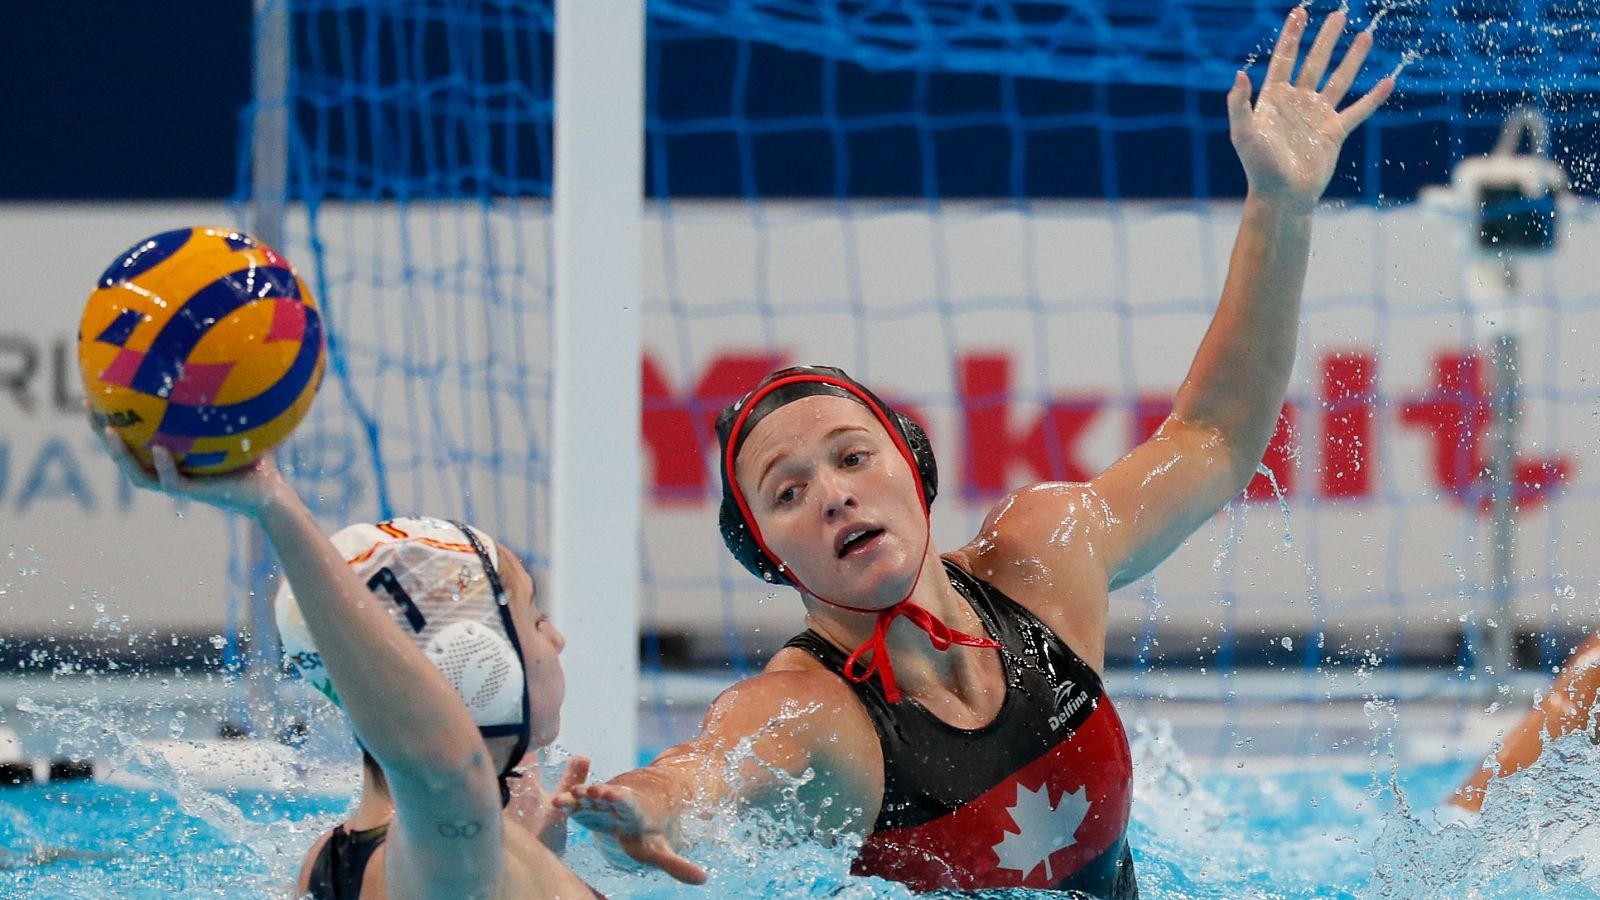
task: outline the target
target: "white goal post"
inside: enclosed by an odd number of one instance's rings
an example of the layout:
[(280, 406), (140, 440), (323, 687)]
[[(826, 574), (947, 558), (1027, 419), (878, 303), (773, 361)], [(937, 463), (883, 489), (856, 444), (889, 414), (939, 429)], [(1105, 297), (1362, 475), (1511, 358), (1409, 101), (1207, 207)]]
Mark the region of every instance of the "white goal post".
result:
[(564, 657), (570, 700), (565, 706), (562, 745), (590, 754), (597, 776), (614, 774), (636, 765), (641, 515), (640, 378), (641, 219), (643, 186), (643, 78), (645, 14), (643, 0), (557, 0), (555, 22), (554, 295), (552, 347), (550, 600), (553, 617), (572, 648)]

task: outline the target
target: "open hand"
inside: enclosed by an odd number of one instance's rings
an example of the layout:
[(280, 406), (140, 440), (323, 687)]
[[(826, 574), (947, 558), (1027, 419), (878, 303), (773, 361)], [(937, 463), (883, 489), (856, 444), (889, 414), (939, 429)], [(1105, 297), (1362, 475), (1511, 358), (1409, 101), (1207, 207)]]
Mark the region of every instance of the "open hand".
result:
[(553, 793), (547, 793), (539, 782), (537, 768), (516, 773), (510, 782), (511, 798), (510, 809), (519, 817), (524, 825), (551, 851), (560, 854), (564, 852), (567, 842), (568, 810), (555, 806), (551, 801), (555, 794), (566, 793), (583, 784), (589, 776), (590, 760), (582, 756), (573, 756), (566, 764), (558, 780)]
[(597, 846), (611, 863), (625, 865), (627, 860), (658, 868), (679, 881), (697, 885), (705, 883), (708, 877), (705, 869), (677, 853), (667, 832), (668, 827), (663, 817), (637, 792), (626, 787), (601, 783), (576, 786), (555, 796), (552, 801), (556, 807), (569, 811), (573, 819), (593, 832)]
[(193, 477), (181, 474), (170, 451), (160, 446), (152, 447), (153, 469), (143, 466), (114, 428), (96, 424), (108, 453), (131, 483), (135, 486), (201, 502), (222, 509), (242, 513), (255, 518), (286, 486), (270, 453), (250, 464), (227, 474)]
[(1343, 59), (1323, 84), (1335, 46), (1348, 20), (1344, 11), (1334, 12), (1325, 20), (1295, 79), (1291, 81), (1309, 16), (1303, 7), (1289, 13), (1273, 52), (1261, 90), (1252, 106), (1250, 78), (1240, 71), (1227, 97), (1231, 139), (1244, 167), (1251, 190), (1263, 199), (1300, 211), (1311, 211), (1330, 181), (1344, 140), (1388, 98), (1396, 84), (1392, 77), (1383, 78), (1371, 91), (1342, 111), (1338, 110), (1374, 42), (1369, 30), (1356, 35)]

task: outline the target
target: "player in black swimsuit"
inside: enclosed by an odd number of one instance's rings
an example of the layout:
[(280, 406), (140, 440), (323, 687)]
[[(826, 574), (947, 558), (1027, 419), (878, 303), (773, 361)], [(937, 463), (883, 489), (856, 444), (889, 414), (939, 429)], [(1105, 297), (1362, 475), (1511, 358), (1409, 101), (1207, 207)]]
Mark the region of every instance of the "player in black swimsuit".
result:
[(720, 419), (723, 537), (736, 558), (760, 578), (798, 590), (811, 632), (716, 700), (698, 736), (641, 769), (555, 797), (613, 848), (686, 881), (704, 880), (705, 871), (677, 851), (678, 822), (730, 797), (774, 806), (794, 796), (820, 829), (853, 832), (866, 839), (856, 869), (900, 879), (916, 887), (1079, 887), (1108, 896), (1131, 896), (1136, 889), (1124, 842), (1130, 769), (1120, 725), (1100, 686), (1110, 592), (1146, 574), (1248, 484), (1277, 424), (1293, 361), (1314, 208), (1333, 173), (1343, 141), (1393, 90), (1392, 78), (1340, 111), (1373, 37), (1358, 33), (1340, 64), (1329, 68), (1347, 17), (1331, 14), (1295, 72), (1309, 14), (1291, 11), (1253, 104), (1250, 79), (1240, 71), (1227, 98), (1232, 138), (1250, 184), (1222, 298), (1168, 418), (1155, 435), (1089, 482), (1029, 484), (1000, 500), (969, 544), (944, 555), (932, 543), (928, 509), (937, 492), (936, 466), (922, 430), (837, 370), (806, 368), (773, 373)]
[[(1024, 607), (949, 562), (945, 571), (999, 644), (1007, 691), (995, 720), (979, 729), (954, 728), (915, 702), (889, 703), (881, 684), (870, 679), (853, 683), (854, 691), (873, 722), (885, 759), (884, 794), (877, 820), (860, 851), (854, 872), (901, 881), (918, 890), (977, 888), (1006, 884), (1077, 890), (1104, 898), (1137, 897), (1132, 858), (1125, 835), (1131, 809), (1131, 758), (1124, 730), (1096, 672)], [(809, 629), (786, 644), (814, 656), (827, 670), (843, 676), (846, 653)], [(1030, 808), (1061, 811), (1065, 820), (1061, 827), (1032, 834), (1022, 823)]]

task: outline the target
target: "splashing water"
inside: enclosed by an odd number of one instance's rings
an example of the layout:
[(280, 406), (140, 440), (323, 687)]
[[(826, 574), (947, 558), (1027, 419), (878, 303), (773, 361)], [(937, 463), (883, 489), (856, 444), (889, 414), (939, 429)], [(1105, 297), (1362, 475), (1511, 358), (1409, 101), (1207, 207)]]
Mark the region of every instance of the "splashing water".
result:
[(1391, 11), (1393, 7), (1386, 4), (1378, 9), (1363, 31), (1369, 35), (1374, 34), (1382, 21)]
[(1414, 48), (1404, 50), (1395, 66), (1391, 71), (1388, 77), (1398, 79), (1406, 67), (1416, 62), (1422, 58), (1422, 53)]
[[(236, 897), (276, 895), (293, 879), (307, 846), (348, 808), (350, 798), (307, 790), (266, 791), (206, 790), (197, 781), (198, 772), (186, 770), (167, 757), (170, 750), (153, 741), (157, 717), (130, 717), (126, 711), (105, 708), (93, 702), (80, 706), (49, 706), (22, 697), (15, 704), (19, 712), (39, 719), (58, 739), (56, 754), (81, 759), (91, 758), (128, 786), (83, 782), (52, 783), (17, 789), (6, 795), (11, 814), (0, 819), (0, 871), (0, 896), (67, 897), (97, 896), (164, 897), (179, 889), (197, 896)], [(287, 754), (287, 747), (267, 745)]]
[(1586, 733), (1574, 732), (1552, 742), (1534, 765), (1507, 778), (1491, 782), (1480, 819), (1437, 826), (1428, 815), (1414, 815), (1402, 796), (1396, 811), (1387, 817), (1370, 853), (1377, 864), (1363, 898), (1492, 896), (1593, 897), (1600, 891), (1600, 823), (1593, 813), (1600, 801), (1600, 750)]
[(1219, 573), (1224, 569), (1236, 548), (1242, 541), (1242, 533), (1244, 517), (1243, 505), (1238, 503), (1229, 503), (1225, 509), (1227, 522), (1227, 533), (1212, 560), (1212, 571)]
[[(1600, 829), (1591, 813), (1600, 801), (1600, 750), (1581, 733), (1556, 741), (1533, 767), (1491, 786), (1485, 812), (1477, 824), (1438, 826), (1429, 810), (1449, 793), (1478, 759), (1402, 769), (1374, 749), (1388, 739), (1373, 733), (1364, 756), (1309, 757), (1294, 771), (1201, 772), (1191, 764), (1167, 723), (1140, 721), (1129, 730), (1135, 764), (1134, 817), (1130, 835), (1143, 895), (1149, 898), (1330, 897), (1593, 896), (1600, 887)], [(138, 789), (78, 782), (12, 789), (0, 807), (0, 896), (102, 896), (168, 898), (176, 890), (197, 897), (253, 897), (276, 894), (289, 882), (306, 847), (350, 806), (350, 792), (203, 790), (195, 776), (142, 741), (144, 726), (95, 711), (21, 702), (25, 715), (49, 720), (68, 750), (84, 751), (149, 782)], [(579, 874), (607, 895), (650, 898), (765, 897), (911, 898), (904, 886), (849, 875), (857, 838), (826, 842), (802, 818), (725, 805), (688, 824), (689, 856), (709, 868), (712, 882), (702, 889), (679, 884), (659, 873), (634, 874), (608, 866), (590, 837), (577, 828), (566, 860)], [(803, 809), (812, 777), (771, 771), (754, 760), (754, 738), (735, 747), (722, 762), (734, 778), (764, 778), (776, 786), (780, 809)], [(988, 897), (1056, 899), (1048, 892), (1002, 891)], [(560, 760), (546, 759), (545, 782), (553, 783)], [(811, 711), (797, 703), (783, 715), (792, 719)]]
[(1285, 548), (1292, 548), (1294, 541), (1292, 529), (1292, 514), (1283, 488), (1277, 480), (1275, 472), (1263, 462), (1257, 464), (1257, 473), (1267, 478), (1283, 519), (1284, 525), (1284, 534), (1282, 543)]

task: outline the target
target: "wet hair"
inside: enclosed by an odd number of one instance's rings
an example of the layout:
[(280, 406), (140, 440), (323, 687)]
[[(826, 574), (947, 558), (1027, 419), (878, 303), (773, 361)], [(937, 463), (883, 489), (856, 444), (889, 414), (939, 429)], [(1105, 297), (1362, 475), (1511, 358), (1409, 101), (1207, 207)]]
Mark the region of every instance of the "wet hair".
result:
[(765, 546), (735, 478), (734, 469), (738, 453), (755, 426), (768, 415), (791, 402), (811, 396), (834, 396), (855, 401), (870, 410), (890, 435), (917, 478), (925, 508), (931, 505), (939, 489), (937, 467), (932, 448), (924, 430), (915, 420), (893, 409), (839, 368), (821, 366), (796, 366), (772, 372), (744, 397), (720, 411), (716, 424), (719, 444), (723, 494), (719, 514), (719, 528), (727, 548), (745, 569), (770, 584), (795, 584), (783, 565)]

